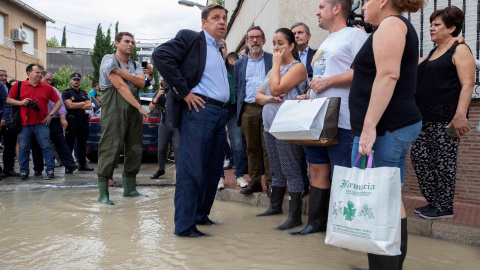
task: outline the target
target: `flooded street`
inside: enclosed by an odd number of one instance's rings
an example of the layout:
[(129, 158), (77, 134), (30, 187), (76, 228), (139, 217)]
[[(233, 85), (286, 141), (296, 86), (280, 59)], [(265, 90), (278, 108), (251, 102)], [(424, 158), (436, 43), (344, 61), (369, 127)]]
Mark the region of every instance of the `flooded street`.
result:
[[(211, 236), (198, 239), (183, 238), (174, 236), (173, 211), (173, 188), (139, 188), (140, 192), (149, 196), (148, 198), (122, 198), (122, 189), (110, 188), (110, 195), (115, 206), (106, 206), (96, 202), (98, 192), (95, 188), (82, 189), (46, 190), (0, 193), (0, 269), (188, 269), (349, 269), (356, 268), (367, 269), (367, 258), (365, 254), (340, 249), (324, 244), (325, 233), (306, 236), (295, 236), (273, 229), (286, 219), (286, 215), (259, 218), (254, 215), (265, 210), (236, 203), (216, 201), (209, 217), (220, 224), (213, 226), (199, 226), (199, 230)], [(463, 270), (480, 268), (480, 248), (413, 235), (409, 235), (408, 253), (404, 269), (448, 269)], [(307, 217), (303, 215), (304, 223)]]

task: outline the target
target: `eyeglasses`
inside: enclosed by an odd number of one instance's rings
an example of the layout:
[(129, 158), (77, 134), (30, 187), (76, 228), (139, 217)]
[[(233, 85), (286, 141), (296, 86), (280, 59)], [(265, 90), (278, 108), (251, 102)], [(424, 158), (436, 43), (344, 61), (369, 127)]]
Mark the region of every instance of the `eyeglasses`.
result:
[(5, 74), (6, 75), (0, 75), (0, 77), (4, 77), (7, 78), (9, 76)]
[(259, 35), (261, 36), (248, 36), (247, 39), (250, 40), (255, 40), (255, 39), (259, 40), (263, 38), (263, 36)]

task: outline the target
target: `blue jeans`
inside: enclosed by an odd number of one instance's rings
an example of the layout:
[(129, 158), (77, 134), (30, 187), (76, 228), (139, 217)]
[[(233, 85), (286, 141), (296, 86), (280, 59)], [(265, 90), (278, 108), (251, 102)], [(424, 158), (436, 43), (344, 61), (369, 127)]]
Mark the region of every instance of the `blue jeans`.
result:
[(350, 166), (353, 138), (350, 130), (338, 128), (338, 136), (339, 142), (337, 145), (327, 146), (304, 146), (304, 150), (307, 157), (307, 162), (310, 164), (330, 164), (331, 169), (330, 172), (330, 179), (332, 179), (333, 173), (333, 169), (335, 165), (346, 167), (350, 167)]
[(229, 107), (227, 110), (226, 122), (231, 145), (230, 145), (233, 155), (233, 159), (235, 167), (235, 174), (237, 178), (243, 176), (244, 166), (244, 157), (246, 156), (246, 152), (243, 148), (242, 141), (243, 133), (241, 128), (237, 124), (237, 117), (236, 106)]
[[(53, 118), (51, 121), (49, 126), (50, 130), (50, 140), (54, 145), (59, 157), (61, 161), (67, 169), (73, 170), (76, 165), (73, 158), (65, 137), (63, 133), (63, 129), (60, 123), (60, 118)], [(32, 154), (34, 166), (34, 170), (43, 171), (43, 157), (41, 149), (36, 139), (32, 142)]]
[(48, 125), (40, 124), (30, 125), (22, 126), (22, 131), (18, 134), (19, 150), (19, 157), (20, 173), (29, 173), (29, 156), (32, 143), (33, 136), (35, 136), (42, 151), (46, 166), (46, 171), (54, 171), (54, 167), (55, 165), (53, 153), (50, 143), (50, 129)]
[(169, 127), (163, 122), (159, 124), (158, 131), (158, 149), (157, 154), (159, 167), (158, 168), (159, 171), (165, 170), (165, 163), (167, 156), (166, 157), (169, 143), (172, 143), (173, 147), (173, 150), (175, 158), (175, 165), (178, 170), (178, 156), (179, 136), (178, 129)]
[(185, 105), (182, 112), (181, 124), (179, 128), (180, 142), (179, 147), (177, 177), (175, 195), (175, 234), (182, 236), (191, 234), (196, 227), (196, 223), (200, 222), (206, 219), (209, 214), (214, 201), (217, 187), (223, 168), (223, 150), (225, 137), (226, 111), (220, 107), (206, 103), (204, 109), (199, 107), (199, 112), (190, 109)]
[[(407, 152), (410, 146), (420, 133), (422, 126), (422, 121), (393, 131), (387, 131), (384, 136), (377, 136), (372, 149), (374, 152), (374, 158), (373, 160), (376, 167), (398, 167), (401, 171), (401, 182), (403, 187)], [(355, 137), (354, 139), (352, 151), (351, 162), (352, 168), (358, 155), (359, 141), (360, 137)], [(354, 167), (360, 168), (362, 162), (358, 162)]]

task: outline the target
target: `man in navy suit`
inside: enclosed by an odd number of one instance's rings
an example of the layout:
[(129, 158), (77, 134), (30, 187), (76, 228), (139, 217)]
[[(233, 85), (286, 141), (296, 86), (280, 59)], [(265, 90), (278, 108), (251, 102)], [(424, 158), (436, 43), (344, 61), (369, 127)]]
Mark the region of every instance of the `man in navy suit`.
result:
[(306, 24), (301, 22), (297, 22), (292, 25), (291, 29), (295, 36), (296, 42), (298, 46), (298, 50), (300, 59), (302, 63), (306, 66), (308, 78), (310, 81), (313, 75), (313, 70), (311, 64), (313, 57), (317, 50), (310, 48), (308, 44), (311, 37), (311, 34), (309, 28)]
[(261, 178), (263, 173), (263, 166), (265, 169), (265, 180), (267, 187), (267, 194), (270, 194), (270, 189), (272, 178), (269, 168), (269, 162), (264, 140), (263, 135), (263, 128), (262, 111), (263, 107), (255, 102), (255, 96), (266, 76), (272, 67), (272, 54), (263, 51), (263, 46), (266, 42), (263, 30), (258, 26), (253, 26), (247, 30), (247, 34), (245, 42), (249, 49), (248, 55), (242, 58), (235, 63), (234, 73), (235, 89), (237, 97), (237, 109), (238, 125), (242, 127), (242, 130), (245, 137), (247, 146), (248, 168), (250, 181), (246, 187), (239, 192), (246, 195), (256, 192), (262, 192)]
[(168, 125), (179, 129), (180, 138), (175, 196), (175, 234), (181, 236), (197, 237), (205, 235), (197, 229), (196, 225), (211, 225), (215, 224), (208, 218), (215, 196), (217, 187), (223, 168), (223, 150), (225, 138), (226, 113), (225, 108), (230, 96), (227, 72), (222, 56), (219, 49), (224, 44), (220, 41), (225, 37), (227, 30), (227, 10), (221, 5), (210, 4), (202, 10), (202, 25), (203, 31), (199, 32), (188, 30), (180, 30), (175, 38), (159, 46), (153, 53), (153, 59), (161, 74), (170, 87), (166, 104)]

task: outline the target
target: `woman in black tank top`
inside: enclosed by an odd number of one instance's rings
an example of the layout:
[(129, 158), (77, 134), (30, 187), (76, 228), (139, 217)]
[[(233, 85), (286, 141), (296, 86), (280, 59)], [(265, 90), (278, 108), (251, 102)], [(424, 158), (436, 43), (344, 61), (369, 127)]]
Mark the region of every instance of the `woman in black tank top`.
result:
[[(363, 9), (365, 13), (365, 21), (374, 25), (377, 29), (367, 40), (362, 48), (358, 53), (354, 61), (354, 75), (349, 98), (352, 132), (355, 136), (352, 152), (352, 166), (358, 154), (365, 155), (375, 151), (374, 161), (377, 167), (400, 167), (402, 183), (405, 170), (406, 156), (409, 147), (421, 130), (421, 114), (415, 103), (416, 75), (416, 70), (418, 62), (418, 38), (415, 30), (411, 23), (401, 15), (405, 12), (415, 12), (425, 5), (424, 0), (411, 0), (377, 1), (370, 0), (365, 2)], [(368, 253), (369, 269), (402, 269), (407, 249), (407, 227), (405, 210), (402, 202), (401, 221), (401, 241), (400, 248), (401, 254), (396, 256), (383, 256)]]
[(464, 13), (454, 5), (444, 9), (435, 11), (430, 18), (430, 32), (432, 41), (437, 45), (423, 61), (418, 65), (418, 81), (416, 99), (417, 104), (423, 116), (423, 124), (421, 133), (412, 145), (411, 158), (418, 180), (421, 191), (428, 203), (428, 205), (414, 209), (421, 217), (429, 219), (444, 218), (453, 218), (453, 204), (456, 176), (457, 157), (460, 137), (469, 131), (467, 116), (474, 85), (475, 69), (474, 57), (466, 44), (459, 44), (449, 47), (449, 43), (461, 32), (464, 19)]

